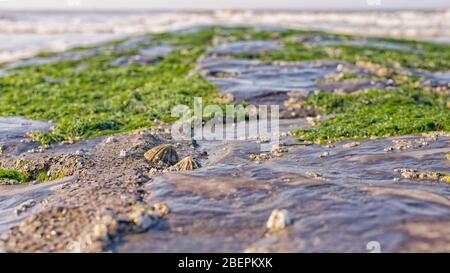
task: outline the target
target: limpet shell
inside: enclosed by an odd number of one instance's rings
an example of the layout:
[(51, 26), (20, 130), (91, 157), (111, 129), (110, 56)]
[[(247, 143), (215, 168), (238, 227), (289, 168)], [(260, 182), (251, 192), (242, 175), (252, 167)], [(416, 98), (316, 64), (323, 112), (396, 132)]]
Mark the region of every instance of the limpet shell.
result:
[(178, 154), (173, 146), (169, 144), (163, 144), (153, 148), (147, 152), (145, 153), (144, 157), (151, 162), (154, 163), (158, 164), (162, 162), (167, 164), (172, 165), (176, 164), (179, 160)]
[(189, 156), (183, 159), (174, 166), (176, 169), (181, 171), (192, 170), (197, 169), (201, 167), (200, 165), (193, 157)]

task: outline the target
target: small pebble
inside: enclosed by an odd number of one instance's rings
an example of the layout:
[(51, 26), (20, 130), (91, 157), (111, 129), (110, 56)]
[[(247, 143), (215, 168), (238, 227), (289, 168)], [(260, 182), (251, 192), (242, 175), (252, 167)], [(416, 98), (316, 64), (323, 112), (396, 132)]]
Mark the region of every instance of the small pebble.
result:
[(323, 177), (320, 173), (314, 172), (306, 172), (306, 174), (305, 172), (306, 176), (316, 179), (321, 179)]
[(285, 229), (287, 226), (292, 224), (293, 222), (292, 218), (291, 218), (289, 213), (286, 209), (282, 209), (280, 210), (276, 209), (274, 210), (273, 210), (266, 224), (266, 226), (269, 231), (269, 232), (273, 232)]
[(113, 136), (111, 136), (109, 137), (105, 140), (105, 143), (109, 144), (112, 143), (119, 141)]
[(359, 146), (361, 144), (358, 142), (352, 142), (345, 144), (341, 147), (346, 148), (351, 148)]
[(119, 157), (126, 157), (128, 153), (127, 152), (126, 150), (122, 149), (119, 154)]
[(17, 216), (25, 212), (29, 209), (33, 207), (37, 204), (35, 200), (31, 199), (22, 203), (19, 207), (15, 212)]

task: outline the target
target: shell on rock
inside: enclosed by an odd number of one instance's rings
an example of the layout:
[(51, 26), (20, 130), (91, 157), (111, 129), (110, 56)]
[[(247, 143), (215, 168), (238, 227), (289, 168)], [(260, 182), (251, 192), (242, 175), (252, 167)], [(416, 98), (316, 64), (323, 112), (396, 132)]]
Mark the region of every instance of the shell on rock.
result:
[(183, 171), (188, 170), (192, 170), (200, 168), (200, 165), (193, 157), (189, 156), (183, 159), (174, 166), (177, 170)]
[(145, 153), (144, 157), (151, 162), (157, 164), (162, 162), (167, 164), (172, 165), (176, 164), (179, 160), (178, 154), (173, 146), (169, 144), (163, 144), (153, 148), (147, 152)]

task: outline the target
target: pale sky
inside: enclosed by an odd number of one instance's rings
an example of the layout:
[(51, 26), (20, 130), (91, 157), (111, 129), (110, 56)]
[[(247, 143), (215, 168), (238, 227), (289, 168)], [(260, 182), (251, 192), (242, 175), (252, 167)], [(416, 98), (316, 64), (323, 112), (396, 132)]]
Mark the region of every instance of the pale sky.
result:
[[(450, 8), (450, 0), (348, 0), (0, 0), (0, 9), (360, 9), (418, 9), (425, 8), (429, 9)], [(380, 5), (367, 4), (380, 2)]]

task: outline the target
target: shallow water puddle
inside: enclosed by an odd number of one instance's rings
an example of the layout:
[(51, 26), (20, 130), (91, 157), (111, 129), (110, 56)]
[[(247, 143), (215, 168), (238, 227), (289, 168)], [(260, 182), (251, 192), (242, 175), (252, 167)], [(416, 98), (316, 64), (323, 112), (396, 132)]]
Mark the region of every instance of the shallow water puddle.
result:
[(215, 54), (221, 55), (240, 54), (256, 54), (268, 51), (282, 50), (283, 46), (281, 42), (276, 40), (252, 40), (250, 41), (241, 41), (226, 43), (217, 46), (209, 51), (210, 53)]
[[(101, 46), (97, 48), (64, 52), (60, 53), (56, 53), (56, 55), (47, 57), (37, 57), (21, 60), (5, 65), (5, 69), (12, 69), (31, 66), (35, 66), (51, 64), (64, 61), (77, 61), (86, 58), (92, 57), (102, 53), (102, 51), (109, 51), (113, 50), (118, 52), (122, 52), (132, 50), (138, 48), (140, 45), (147, 44), (153, 41), (152, 37), (142, 36), (137, 36), (129, 39), (115, 46)], [(156, 48), (155, 53), (160, 53), (169, 49), (167, 48)]]
[[(35, 185), (28, 185), (0, 186), (0, 234), (2, 234), (8, 230), (12, 226), (19, 223), (33, 212), (43, 208), (41, 202), (46, 198), (51, 195), (54, 190), (60, 185), (71, 181), (75, 178), (70, 177), (62, 179)], [(20, 213), (16, 211), (21, 210)]]
[(141, 64), (139, 65), (152, 64), (161, 61), (161, 58), (174, 51), (176, 48), (169, 45), (159, 45), (155, 46), (152, 46), (140, 49), (137, 55), (121, 57), (111, 63), (111, 65), (116, 66), (126, 66), (132, 64)]
[(323, 79), (328, 76), (339, 73), (343, 69), (354, 70), (354, 68), (344, 62), (336, 61), (296, 62), (278, 62), (268, 63), (252, 60), (247, 60), (224, 58), (206, 58), (199, 63), (199, 71), (210, 81), (218, 85), (223, 93), (231, 93), (238, 100), (245, 100), (272, 94), (286, 93), (291, 91), (308, 92), (312, 92), (318, 88), (317, 80)]
[(116, 46), (115, 45), (115, 50), (120, 51), (127, 51), (135, 49), (139, 47), (140, 45), (145, 44), (151, 43), (153, 40), (153, 38), (146, 36), (136, 36), (127, 39), (123, 42)]
[(148, 47), (144, 48), (139, 51), (141, 55), (148, 56), (152, 56), (163, 57), (168, 54), (174, 51), (176, 48), (170, 45), (162, 44), (164, 45), (160, 45)]
[(29, 59), (18, 61), (4, 66), (8, 69), (12, 69), (30, 66), (36, 66), (50, 64), (65, 61), (75, 61), (94, 56), (99, 53), (97, 48), (92, 50), (88, 50), (68, 52), (61, 53), (55, 56), (47, 57), (37, 57)]
[(426, 82), (425, 84), (433, 86), (443, 86), (449, 88), (450, 88), (450, 71), (446, 71), (448, 72), (433, 72), (435, 73), (429, 72), (413, 72), (413, 74), (420, 76), (424, 78)]
[(362, 38), (347, 39), (332, 35), (308, 35), (297, 38), (297, 41), (305, 45), (310, 46), (345, 46), (370, 47), (393, 50), (404, 51), (419, 53), (424, 53), (421, 51), (416, 49), (409, 46), (395, 43), (374, 40)]
[(0, 144), (6, 144), (12, 142), (17, 142), (24, 138), (27, 133), (35, 131), (46, 131), (50, 129), (54, 124), (46, 122), (41, 121), (37, 121), (26, 119), (22, 117), (0, 117)]

